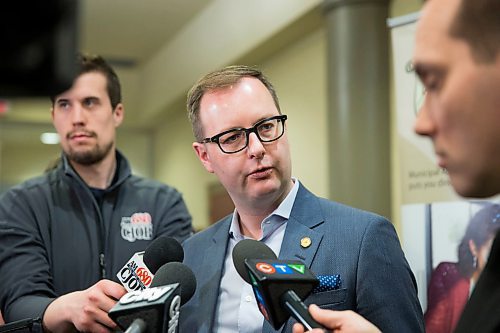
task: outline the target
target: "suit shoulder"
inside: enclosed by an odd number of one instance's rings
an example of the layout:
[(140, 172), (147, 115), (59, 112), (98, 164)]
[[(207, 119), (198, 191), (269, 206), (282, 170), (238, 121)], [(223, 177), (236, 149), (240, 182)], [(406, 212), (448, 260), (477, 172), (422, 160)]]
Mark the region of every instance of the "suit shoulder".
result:
[(186, 251), (192, 248), (196, 248), (203, 244), (208, 244), (212, 242), (213, 238), (217, 233), (221, 231), (221, 228), (228, 228), (230, 223), (226, 218), (221, 220), (201, 231), (197, 232), (193, 235), (184, 241), (182, 244)]
[(338, 217), (358, 223), (390, 223), (388, 219), (376, 213), (368, 211), (336, 202), (327, 199), (319, 198), (320, 205), (322, 210), (326, 217)]

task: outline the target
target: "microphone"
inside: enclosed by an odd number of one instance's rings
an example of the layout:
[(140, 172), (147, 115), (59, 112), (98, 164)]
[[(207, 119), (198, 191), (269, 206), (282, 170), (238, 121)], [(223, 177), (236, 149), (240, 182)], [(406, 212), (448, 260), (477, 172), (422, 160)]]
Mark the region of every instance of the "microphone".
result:
[(297, 260), (278, 260), (273, 251), (262, 242), (249, 239), (245, 239), (236, 244), (232, 254), (233, 262), (238, 273), (247, 283), (251, 284), (260, 310), (266, 320), (277, 330), (292, 316), (308, 330), (315, 328), (325, 328), (314, 320), (309, 313), (307, 307), (301, 300), (309, 295), (319, 282), (305, 264)]
[(144, 252), (144, 262), (153, 274), (156, 274), (160, 267), (167, 263), (172, 262), (182, 262), (184, 258), (184, 252), (182, 247), (180, 243), (174, 238), (166, 236), (162, 236), (157, 238), (151, 242)]
[(164, 264), (170, 262), (182, 262), (184, 257), (183, 248), (177, 240), (171, 237), (162, 236), (152, 241), (144, 251), (135, 253), (132, 257), (117, 274), (118, 279), (128, 292), (136, 290), (143, 290), (151, 285), (156, 271)]
[(125, 333), (156, 333), (165, 332), (172, 333), (177, 331), (180, 307), (191, 298), (195, 291), (196, 287), (196, 280), (192, 271), (186, 265), (176, 262), (171, 262), (165, 264), (161, 267), (157, 271), (150, 288), (130, 292), (124, 295), (112, 309), (108, 313), (109, 317), (118, 324), (121, 329), (126, 329)]

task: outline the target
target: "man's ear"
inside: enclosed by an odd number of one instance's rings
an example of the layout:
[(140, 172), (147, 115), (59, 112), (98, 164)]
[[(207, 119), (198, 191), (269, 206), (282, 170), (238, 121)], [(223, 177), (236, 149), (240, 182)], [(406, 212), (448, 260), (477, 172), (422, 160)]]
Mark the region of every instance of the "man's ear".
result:
[(113, 115), (115, 127), (119, 127), (122, 122), (124, 117), (124, 107), (122, 103), (118, 103), (114, 110), (113, 111)]
[(206, 149), (205, 144), (197, 142), (193, 142), (193, 144), (192, 145), (195, 151), (198, 158), (205, 168), (209, 173), (213, 173), (214, 171), (211, 165), (210, 157)]

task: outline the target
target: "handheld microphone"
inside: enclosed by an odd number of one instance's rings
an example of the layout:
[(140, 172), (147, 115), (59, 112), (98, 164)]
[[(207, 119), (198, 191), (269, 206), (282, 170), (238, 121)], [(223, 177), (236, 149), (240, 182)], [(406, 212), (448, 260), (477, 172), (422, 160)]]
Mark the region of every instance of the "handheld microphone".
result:
[(184, 252), (182, 247), (180, 243), (174, 238), (166, 236), (161, 236), (151, 242), (144, 252), (144, 262), (153, 274), (156, 274), (160, 267), (167, 263), (172, 262), (182, 262), (184, 258)]
[(282, 326), (291, 315), (308, 330), (315, 328), (324, 328), (311, 317), (306, 306), (301, 299), (307, 297), (319, 282), (305, 264), (297, 260), (278, 260), (273, 251), (262, 242), (246, 239), (237, 243), (233, 250), (232, 256), (235, 267), (241, 277), (252, 286), (260, 311), (268, 322), (277, 330)]
[(179, 318), (180, 306), (189, 300), (195, 292), (196, 286), (196, 280), (193, 273), (186, 265), (176, 262), (171, 262), (165, 264), (161, 267), (157, 271), (150, 288), (143, 290), (138, 290), (130, 292), (124, 295), (114, 307), (108, 313), (111, 319), (116, 322), (121, 329), (127, 328), (126, 333), (153, 333), (166, 332), (171, 333), (176, 332)]
[(148, 246), (145, 251), (135, 253), (132, 257), (117, 274), (118, 279), (127, 291), (143, 290), (151, 285), (156, 271), (164, 264), (170, 262), (182, 262), (184, 257), (183, 249), (179, 242), (173, 237), (162, 236), (152, 241)]

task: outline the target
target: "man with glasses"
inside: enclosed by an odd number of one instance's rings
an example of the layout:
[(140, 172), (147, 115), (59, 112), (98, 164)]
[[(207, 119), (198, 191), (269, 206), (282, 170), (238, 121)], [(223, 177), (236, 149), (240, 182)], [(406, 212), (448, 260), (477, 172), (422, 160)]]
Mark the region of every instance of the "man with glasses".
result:
[[(275, 332), (260, 314), (250, 285), (244, 282), (233, 265), (232, 250), (239, 241), (248, 238), (263, 242), (283, 259), (303, 261), (316, 275), (331, 276), (340, 275), (340, 283), (308, 297), (305, 303), (316, 303), (330, 309), (351, 309), (359, 312), (374, 322), (386, 332), (423, 332), (423, 317), (417, 296), (415, 280), (405, 259), (392, 224), (382, 217), (318, 197), (306, 189), (297, 179), (292, 177), (290, 151), (286, 128), (287, 115), (282, 115), (274, 87), (259, 70), (244, 66), (230, 66), (206, 75), (195, 84), (188, 94), (187, 107), (195, 138), (193, 147), (199, 159), (207, 171), (216, 175), (229, 194), (235, 205), (235, 212), (184, 242), (185, 263), (193, 269), (197, 280), (197, 289), (192, 299), (182, 307), (180, 322), (180, 332)], [(288, 320), (282, 332), (291, 332), (293, 320)]]

